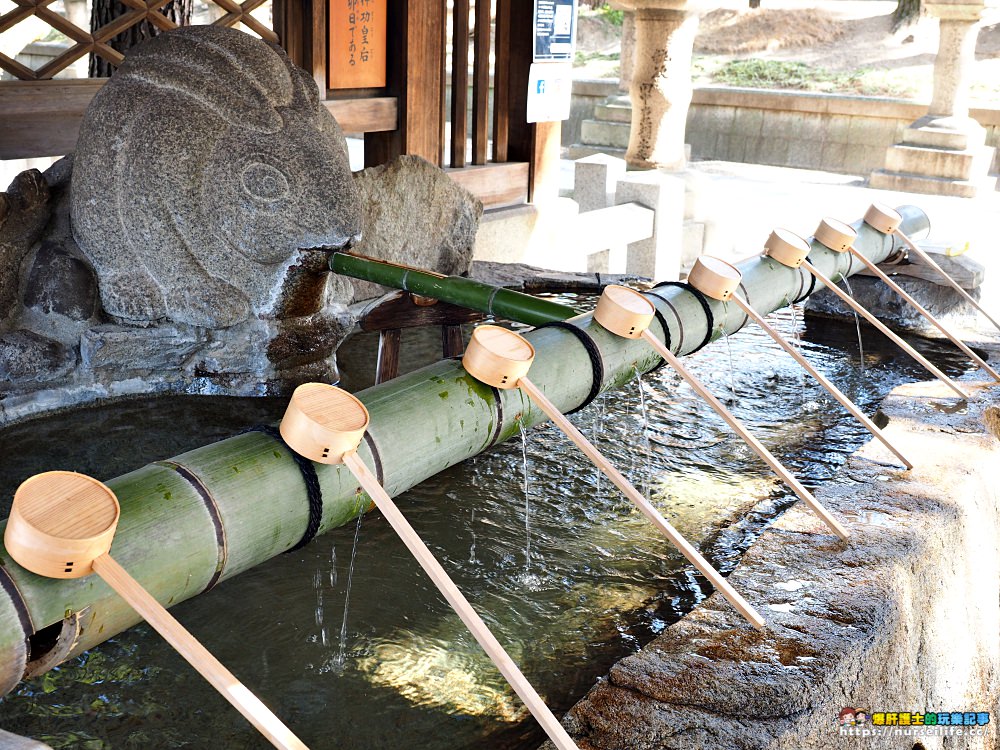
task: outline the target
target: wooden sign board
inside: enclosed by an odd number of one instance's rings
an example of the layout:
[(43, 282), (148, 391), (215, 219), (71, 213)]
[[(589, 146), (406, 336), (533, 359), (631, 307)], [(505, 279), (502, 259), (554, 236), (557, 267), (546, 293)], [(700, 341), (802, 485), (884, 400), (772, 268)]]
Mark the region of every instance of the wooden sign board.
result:
[(331, 0), (329, 8), (329, 89), (348, 89), (386, 86), (386, 30), (387, 0)]

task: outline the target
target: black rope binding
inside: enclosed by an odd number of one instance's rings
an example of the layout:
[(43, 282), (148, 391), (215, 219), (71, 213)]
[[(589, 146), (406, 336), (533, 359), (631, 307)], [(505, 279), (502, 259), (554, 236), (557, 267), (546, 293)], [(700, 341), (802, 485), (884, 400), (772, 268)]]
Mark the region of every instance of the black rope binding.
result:
[(363, 436), (363, 440), (368, 447), (373, 461), (377, 481), (381, 485), (385, 484), (383, 463), (375, 442), (370, 432), (366, 430)]
[[(745, 302), (748, 306), (752, 307), (752, 303), (748, 291), (741, 280), (738, 285), (738, 287), (743, 293)], [(750, 315), (744, 312), (744, 320), (737, 329), (738, 332), (750, 322)]]
[[(663, 333), (663, 342), (668, 350), (671, 348), (671, 334), (666, 320), (654, 303), (654, 316), (661, 326)], [(659, 363), (652, 368), (649, 372), (656, 372), (667, 364), (667, 361), (661, 357)]]
[(714, 317), (708, 299), (697, 289), (686, 282), (668, 281), (657, 283), (652, 289), (663, 287), (679, 287), (693, 294), (702, 307), (706, 317), (707, 327), (706, 334), (702, 342), (690, 352), (687, 354), (693, 354), (706, 346), (711, 341), (712, 333), (714, 329)]
[(599, 395), (604, 379), (604, 367), (599, 348), (590, 336), (580, 328), (564, 321), (554, 321), (538, 326), (536, 330), (547, 328), (556, 328), (569, 331), (580, 341), (589, 356), (592, 367), (592, 384), (589, 394), (581, 404), (576, 408), (566, 412), (566, 414), (573, 414), (585, 408)]
[(291, 455), (295, 461), (300, 471), (307, 490), (307, 497), (309, 509), (309, 516), (306, 529), (300, 541), (287, 551), (291, 552), (299, 549), (311, 542), (318, 532), (323, 514), (323, 498), (318, 476), (314, 464), (308, 459), (300, 455), (288, 446), (281, 436), (278, 429), (269, 425), (257, 425), (244, 430), (239, 434), (244, 434), (252, 432), (260, 432), (270, 437), (282, 445)]
[(798, 304), (806, 299), (814, 292), (817, 279), (812, 273), (805, 272), (810, 279), (809, 290), (803, 295), (797, 299), (793, 300), (791, 304)]
[(678, 336), (678, 350), (682, 350), (684, 343), (684, 324), (678, 313), (676, 308), (671, 300), (661, 294), (657, 293), (655, 289), (651, 289), (645, 293), (655, 297), (665, 303), (674, 317), (677, 324)]

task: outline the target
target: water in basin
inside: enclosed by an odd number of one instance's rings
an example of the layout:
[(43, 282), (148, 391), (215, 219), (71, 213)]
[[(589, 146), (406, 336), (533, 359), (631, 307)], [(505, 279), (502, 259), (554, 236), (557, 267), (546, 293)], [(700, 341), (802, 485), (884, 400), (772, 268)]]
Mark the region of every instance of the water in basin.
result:
[[(351, 524), (224, 583), (210, 593), (174, 606), (171, 611), (313, 748), (433, 750), (535, 748), (544, 736), (381, 517), (375, 511), (361, 522), (343, 645), (340, 638), (355, 525)], [(427, 480), (398, 498), (398, 504), (557, 715), (568, 709), (615, 660), (639, 648), (706, 595), (692, 569), (552, 425), (527, 433), (531, 567), (525, 569), (526, 533), (521, 444), (517, 439)], [(655, 502), (681, 531), (697, 541), (723, 570), (730, 569), (756, 534), (794, 498), (669, 368), (599, 400), (571, 419), (641, 488), (649, 485)], [(140, 625), (41, 677), (26, 682), (0, 703), (0, 727), (46, 741), (55, 748), (263, 748), (269, 745), (146, 625)], [(0, 513), (6, 515), (16, 484), (37, 471), (62, 468), (108, 478), (281, 416), (285, 399), (169, 398), (130, 401), (57, 415), (0, 431)], [(761, 332), (751, 326), (731, 338), (736, 400), (730, 408), (809, 486), (835, 479), (836, 470), (869, 435)], [(924, 378), (924, 371), (875, 332), (866, 331), (864, 376), (860, 374), (854, 325), (804, 322), (786, 310), (770, 317), (783, 332), (801, 331), (806, 356), (869, 414), (893, 385)], [(345, 385), (354, 391), (371, 383), (375, 338), (367, 334), (347, 342), (340, 352)], [(720, 342), (685, 360), (720, 398), (730, 397), (729, 353)], [(438, 359), (438, 331), (404, 332), (403, 370)], [(954, 347), (913, 339), (917, 348), (952, 377), (969, 369)], [(648, 419), (646, 449), (639, 387)]]

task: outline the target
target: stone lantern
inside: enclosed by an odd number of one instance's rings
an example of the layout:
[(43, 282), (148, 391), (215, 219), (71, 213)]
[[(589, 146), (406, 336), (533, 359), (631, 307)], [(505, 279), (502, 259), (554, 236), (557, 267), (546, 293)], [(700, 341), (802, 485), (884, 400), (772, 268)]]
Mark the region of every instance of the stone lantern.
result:
[(889, 147), (885, 168), (871, 174), (871, 186), (876, 188), (969, 197), (995, 189), (996, 180), (987, 176), (996, 149), (985, 145), (986, 130), (969, 115), (969, 77), (975, 61), (975, 48), (984, 8), (997, 4), (997, 0), (925, 0), (925, 7), (929, 14), (939, 19), (940, 29), (939, 49), (935, 59), (932, 101), (927, 114), (905, 129), (903, 143)]
[(632, 122), (626, 160), (629, 167), (635, 169), (661, 168), (670, 171), (681, 171), (686, 165), (684, 138), (688, 110), (692, 96), (691, 65), (694, 40), (698, 26), (698, 3), (694, 0), (617, 0), (615, 6), (634, 13), (635, 39), (631, 77), (629, 88), (632, 107)]

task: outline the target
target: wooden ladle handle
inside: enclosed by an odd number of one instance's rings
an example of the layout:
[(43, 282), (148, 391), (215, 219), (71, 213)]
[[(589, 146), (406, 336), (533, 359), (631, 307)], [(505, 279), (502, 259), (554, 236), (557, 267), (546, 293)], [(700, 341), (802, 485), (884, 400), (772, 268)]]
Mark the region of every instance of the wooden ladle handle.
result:
[(594, 464), (597, 468), (609, 478), (627, 498), (631, 500), (642, 513), (712, 584), (740, 613), (757, 630), (765, 628), (765, 620), (728, 582), (662, 515), (583, 435), (557, 408), (534, 383), (525, 377), (518, 379), (518, 385), (529, 397)]
[(544, 730), (558, 750), (578, 750), (578, 747), (504, 649), (403, 515), (396, 505), (356, 452), (349, 452), (343, 456), (344, 463), (369, 495), (413, 556), (430, 578)]
[(308, 750), (307, 746), (300, 740), (248, 689), (229, 671), (121, 566), (106, 552), (93, 560), (93, 570), (133, 608), (183, 657), (259, 731), (276, 747), (285, 750)]

